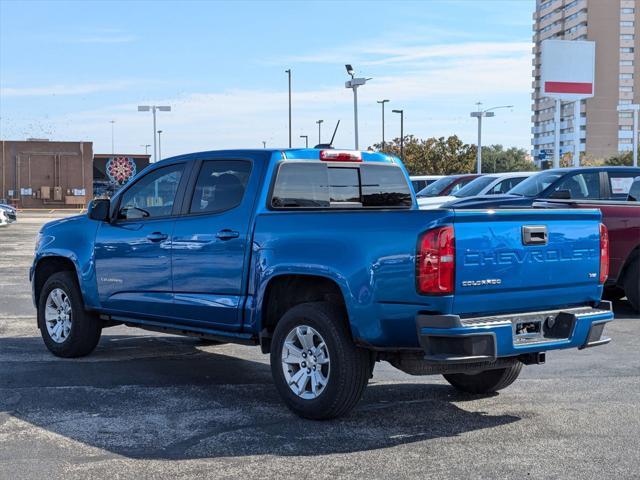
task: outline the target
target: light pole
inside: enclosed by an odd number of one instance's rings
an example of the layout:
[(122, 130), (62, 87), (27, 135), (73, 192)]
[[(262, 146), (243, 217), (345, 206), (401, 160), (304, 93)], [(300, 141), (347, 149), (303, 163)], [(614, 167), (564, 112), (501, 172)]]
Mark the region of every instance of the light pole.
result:
[(480, 174), (482, 173), (482, 168), (481, 164), (482, 158), (482, 142), (481, 138), (482, 132), (482, 118), (487, 117), (491, 117), (495, 116), (494, 110), (504, 108), (513, 108), (512, 105), (492, 107), (488, 109), (482, 110), (481, 107), (482, 103), (477, 101), (478, 111), (471, 112), (470, 116), (478, 119), (478, 130), (477, 153), (477, 173)]
[(285, 71), (288, 75), (288, 110), (289, 132), (289, 148), (292, 148), (292, 108), (291, 73), (291, 69), (288, 69)]
[(114, 128), (115, 120), (111, 120), (110, 122), (111, 126), (111, 139), (112, 155), (116, 154), (115, 153), (114, 142)]
[(158, 130), (157, 132), (158, 136), (158, 156), (160, 161), (162, 160), (161, 147), (161, 135), (163, 131), (162, 130)]
[(308, 135), (300, 135), (300, 138), (304, 138), (305, 140), (305, 148), (308, 148)]
[(345, 82), (345, 88), (350, 88), (353, 90), (354, 100), (354, 123), (355, 145), (355, 149), (358, 150), (359, 148), (358, 131), (358, 117), (357, 94), (357, 88), (363, 85), (365, 85), (368, 80), (371, 80), (371, 78), (355, 78), (355, 72), (353, 68), (350, 64), (346, 64), (345, 66), (347, 73), (351, 76), (351, 80)]
[(263, 145), (263, 148), (266, 149), (266, 141), (262, 141)]
[(640, 106), (640, 104), (631, 104), (629, 105), (618, 105), (617, 110), (620, 112), (627, 112), (629, 111), (633, 112), (633, 167), (638, 167), (638, 127), (639, 129), (638, 121)]
[(403, 129), (404, 117), (404, 110), (402, 109), (395, 109), (391, 112), (400, 114), (400, 156), (402, 161), (404, 162), (404, 133)]
[(382, 149), (384, 152), (385, 144), (385, 103), (387, 103), (390, 101), (387, 99), (383, 99), (385, 100), (377, 101), (378, 104), (381, 104), (382, 110)]
[(144, 105), (142, 106), (138, 106), (138, 112), (145, 112), (152, 111), (153, 115), (153, 137), (154, 143), (153, 141), (154, 149), (154, 162), (158, 161), (157, 153), (156, 130), (156, 111), (161, 111), (170, 112), (172, 107), (168, 106)]
[(145, 148), (145, 155), (148, 155), (148, 147), (152, 146), (149, 144), (143, 144), (145, 145), (140, 145), (140, 146)]
[(318, 125), (318, 144), (321, 144), (321, 125), (323, 122), (323, 120), (317, 120), (316, 122)]

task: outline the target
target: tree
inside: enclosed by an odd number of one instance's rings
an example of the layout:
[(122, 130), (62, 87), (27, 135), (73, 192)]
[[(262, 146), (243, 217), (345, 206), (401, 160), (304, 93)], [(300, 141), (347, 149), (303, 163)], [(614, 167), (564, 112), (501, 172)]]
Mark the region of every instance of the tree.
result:
[(612, 156), (606, 159), (604, 163), (609, 166), (632, 166), (633, 162), (633, 153), (630, 151), (622, 153)]
[(502, 145), (497, 144), (492, 146), (482, 147), (482, 173), (508, 172), (525, 171), (536, 171), (538, 168), (528, 155), (525, 149), (515, 147), (511, 147), (505, 150)]
[[(458, 173), (467, 173), (473, 171), (475, 163), (476, 147), (465, 143), (456, 136), (420, 139), (412, 135), (406, 135), (404, 141), (404, 163), (411, 175), (446, 175)], [(396, 138), (389, 142), (385, 142), (384, 151), (381, 144), (375, 144), (372, 149), (400, 157), (400, 138)]]

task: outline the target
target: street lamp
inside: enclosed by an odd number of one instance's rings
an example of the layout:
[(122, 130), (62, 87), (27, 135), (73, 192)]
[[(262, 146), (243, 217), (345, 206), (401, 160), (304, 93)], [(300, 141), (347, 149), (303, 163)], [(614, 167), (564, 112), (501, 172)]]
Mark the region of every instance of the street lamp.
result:
[(384, 152), (385, 144), (385, 103), (387, 103), (390, 101), (387, 99), (383, 99), (385, 100), (377, 101), (378, 104), (381, 104), (382, 108), (382, 149)]
[(629, 105), (618, 105), (617, 110), (619, 112), (627, 112), (629, 111), (633, 112), (633, 167), (637, 167), (638, 165), (638, 119), (640, 107), (640, 104), (631, 104)]
[(263, 148), (266, 149), (266, 141), (262, 141), (263, 145)]
[(288, 69), (285, 71), (288, 75), (288, 110), (289, 132), (289, 148), (292, 148), (292, 103), (291, 98), (292, 100), (291, 93), (291, 69)]
[(345, 66), (347, 73), (351, 76), (351, 80), (345, 82), (345, 88), (350, 88), (353, 90), (354, 100), (354, 123), (355, 145), (355, 149), (358, 150), (359, 148), (358, 133), (358, 117), (357, 94), (357, 88), (363, 85), (365, 85), (368, 80), (371, 80), (371, 78), (355, 78), (355, 72), (353, 68), (350, 64), (346, 64)]
[(404, 110), (402, 109), (395, 109), (391, 111), (394, 113), (400, 114), (400, 139), (401, 137), (400, 144), (400, 156), (402, 161), (404, 162), (404, 134), (403, 130), (404, 116)]
[(170, 112), (172, 107), (168, 106), (144, 105), (137, 107), (139, 112), (145, 112), (152, 111), (153, 115), (153, 134), (154, 144), (153, 142), (154, 148), (154, 163), (158, 160), (157, 154), (156, 139), (156, 111)]
[(316, 122), (318, 125), (318, 144), (321, 144), (321, 125), (323, 122), (323, 120), (317, 120)]
[(112, 155), (116, 154), (115, 153), (114, 142), (114, 128), (115, 120), (111, 120), (110, 122), (111, 126), (111, 137)]
[(148, 155), (148, 147), (152, 146), (149, 144), (142, 144), (144, 145), (140, 145), (140, 146), (145, 148), (145, 155)]
[(478, 119), (478, 130), (477, 153), (477, 173), (481, 175), (482, 168), (481, 164), (482, 158), (482, 145), (481, 141), (482, 129), (482, 118), (487, 117), (491, 117), (495, 116), (494, 110), (504, 108), (513, 108), (513, 105), (502, 106), (492, 107), (488, 109), (483, 110), (480, 108), (482, 104), (481, 102), (477, 102), (478, 110), (473, 112), (469, 115)]
[(162, 160), (161, 147), (161, 135), (163, 131), (162, 130), (158, 130), (157, 132), (158, 136), (158, 152), (159, 160)]
[(308, 135), (300, 135), (300, 138), (304, 138), (305, 140), (305, 148), (308, 148)]

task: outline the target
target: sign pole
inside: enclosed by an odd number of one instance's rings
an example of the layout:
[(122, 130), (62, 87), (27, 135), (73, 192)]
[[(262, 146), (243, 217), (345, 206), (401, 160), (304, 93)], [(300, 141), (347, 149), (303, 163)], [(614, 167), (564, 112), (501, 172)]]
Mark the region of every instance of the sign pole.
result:
[(580, 128), (581, 108), (581, 101), (577, 99), (574, 103), (574, 142), (574, 154), (573, 163), (574, 167), (580, 167), (580, 144), (581, 132)]
[(561, 120), (561, 100), (558, 98), (556, 98), (555, 103), (555, 111), (554, 116), (555, 130), (553, 168), (560, 168), (560, 142)]
[(638, 108), (634, 108), (633, 115), (633, 143), (634, 141), (633, 148), (633, 167), (637, 167), (638, 165), (638, 117), (639, 113), (638, 112)]

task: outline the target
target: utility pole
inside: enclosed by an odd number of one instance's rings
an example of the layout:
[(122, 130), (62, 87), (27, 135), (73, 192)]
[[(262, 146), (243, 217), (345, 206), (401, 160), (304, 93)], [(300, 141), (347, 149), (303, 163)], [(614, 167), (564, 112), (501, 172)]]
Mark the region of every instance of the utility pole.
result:
[(392, 113), (396, 113), (400, 114), (400, 156), (402, 161), (404, 162), (404, 132), (403, 128), (404, 118), (404, 110), (402, 109), (395, 109), (397, 110), (392, 110)]
[(322, 124), (324, 120), (317, 120), (316, 122), (318, 125), (318, 144), (321, 144), (321, 124)]
[(115, 120), (111, 120), (110, 122), (111, 126), (111, 139), (112, 155), (116, 154), (115, 153), (114, 142), (114, 128)]
[(158, 154), (160, 162), (162, 160), (161, 147), (161, 135), (163, 131), (162, 130), (158, 130), (157, 132), (158, 136)]
[(291, 78), (291, 68), (285, 71), (288, 75), (288, 108), (289, 142), (289, 148), (292, 148), (292, 101)]
[(381, 104), (382, 108), (382, 149), (384, 152), (385, 146), (385, 103), (387, 103), (390, 101), (387, 99), (383, 99), (385, 100), (377, 101), (378, 104)]

